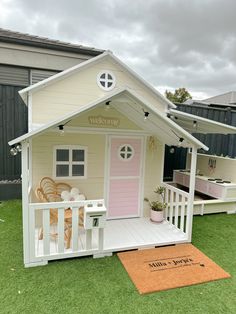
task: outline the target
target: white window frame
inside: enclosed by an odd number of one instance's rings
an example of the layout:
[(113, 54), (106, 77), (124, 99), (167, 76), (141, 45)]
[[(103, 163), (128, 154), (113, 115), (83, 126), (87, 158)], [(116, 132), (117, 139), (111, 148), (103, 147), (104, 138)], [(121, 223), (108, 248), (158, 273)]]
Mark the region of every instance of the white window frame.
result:
[[(134, 148), (129, 144), (122, 144), (118, 149), (117, 154), (118, 152), (118, 157), (121, 161), (126, 162), (128, 162), (132, 160), (135, 154)], [(124, 147), (128, 148), (127, 147), (131, 148), (131, 150), (129, 153), (126, 149), (124, 152), (121, 152), (121, 149)], [(126, 158), (121, 157), (121, 153), (124, 153), (125, 157)], [(127, 159), (127, 154), (131, 154), (132, 155), (128, 158)]]
[[(104, 71), (99, 72), (97, 76), (97, 83), (100, 88), (106, 91), (110, 91), (111, 90), (115, 87), (116, 83), (116, 79), (114, 74), (110, 71), (106, 70), (102, 70)], [(104, 81), (107, 83), (109, 82), (113, 83), (112, 84), (109, 88), (106, 83), (105, 86), (104, 87), (101, 83), (101, 77), (102, 74), (105, 74), (105, 79), (102, 79)], [(112, 78), (112, 80), (107, 77), (109, 74)]]
[[(53, 147), (53, 178), (56, 179), (86, 179), (87, 177), (87, 148), (86, 146), (74, 145), (58, 145)], [(56, 161), (56, 155), (57, 149), (62, 149), (69, 150), (69, 161)], [(59, 165), (69, 165), (69, 176), (56, 176), (56, 166)], [(84, 161), (72, 161), (72, 150), (84, 150)], [(72, 176), (72, 166), (75, 165), (84, 165), (84, 176)]]

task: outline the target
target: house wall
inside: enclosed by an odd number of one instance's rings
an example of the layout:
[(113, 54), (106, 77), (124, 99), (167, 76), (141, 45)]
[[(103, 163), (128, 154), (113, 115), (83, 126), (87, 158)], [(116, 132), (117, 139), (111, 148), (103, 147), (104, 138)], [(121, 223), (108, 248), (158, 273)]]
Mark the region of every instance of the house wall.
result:
[(107, 58), (89, 66), (82, 70), (48, 86), (47, 86), (40, 90), (33, 93), (32, 100), (33, 105), (32, 110), (32, 122), (36, 125), (48, 123), (65, 115), (74, 111), (88, 103), (110, 94), (108, 92), (104, 91), (97, 86), (97, 74), (103, 70), (109, 70), (113, 72), (116, 78), (116, 85), (112, 92), (113, 92), (117, 89), (127, 87), (134, 91), (153, 105), (157, 107), (159, 111), (164, 112), (167, 106), (159, 100), (155, 93), (150, 91), (150, 89), (146, 87), (109, 57), (107, 55)]
[[(233, 182), (236, 182), (236, 159), (229, 158), (225, 157), (221, 157), (209, 155), (198, 154), (197, 161), (197, 169), (201, 172), (206, 176), (217, 178), (221, 178), (225, 180), (229, 180)], [(208, 166), (209, 159), (215, 159), (216, 161), (216, 167), (213, 169)], [(190, 156), (188, 153), (187, 164), (187, 168), (189, 168), (190, 162)]]
[(53, 147), (57, 145), (77, 145), (86, 146), (88, 149), (88, 156), (87, 179), (74, 179), (65, 181), (74, 187), (78, 187), (82, 193), (86, 195), (88, 199), (90, 198), (94, 199), (99, 198), (103, 195), (104, 171), (105, 138), (105, 135), (85, 134), (65, 134), (62, 138), (58, 133), (50, 132), (40, 136), (34, 139), (32, 144), (33, 150), (33, 162), (32, 166), (33, 174), (33, 188), (35, 188), (42, 177), (46, 176), (53, 177)]
[[(96, 199), (104, 197), (104, 178), (105, 168), (106, 134), (88, 134), (74, 133), (66, 134), (62, 137), (57, 132), (50, 132), (33, 139), (32, 144), (33, 155), (32, 156), (32, 168), (33, 190), (35, 190), (40, 180), (45, 176), (53, 177), (53, 145), (78, 145), (87, 146), (88, 150), (88, 156), (87, 179), (80, 179), (62, 180), (74, 187), (78, 187), (82, 193), (86, 195), (87, 199)], [(160, 182), (162, 178), (163, 169), (162, 165), (163, 157), (163, 152), (164, 146), (157, 141), (155, 147), (150, 147), (148, 137), (145, 149), (146, 157), (144, 161), (144, 167), (145, 167), (143, 180), (144, 186), (143, 196), (153, 199), (157, 196), (152, 192)], [(144, 203), (144, 215), (147, 216), (149, 211), (148, 204)]]
[[(97, 107), (87, 112), (82, 113), (80, 116), (74, 119), (67, 124), (70, 127), (98, 127), (113, 129), (118, 129), (125, 130), (123, 129), (136, 130), (141, 130), (141, 128), (131, 121), (126, 117), (115, 109), (111, 107), (109, 110), (105, 110), (104, 106), (100, 107)], [(98, 117), (109, 119), (109, 118), (116, 121), (117, 122), (117, 126), (107, 124), (107, 125), (103, 124), (103, 125), (96, 124), (91, 121), (93, 117), (100, 118)]]
[(79, 54), (80, 53), (65, 52), (55, 50), (36, 47), (32, 47), (16, 44), (12, 44), (8, 43), (0, 42), (0, 56), (1, 64), (12, 65), (52, 70), (56, 70), (61, 71), (71, 67), (92, 57), (91, 56)]

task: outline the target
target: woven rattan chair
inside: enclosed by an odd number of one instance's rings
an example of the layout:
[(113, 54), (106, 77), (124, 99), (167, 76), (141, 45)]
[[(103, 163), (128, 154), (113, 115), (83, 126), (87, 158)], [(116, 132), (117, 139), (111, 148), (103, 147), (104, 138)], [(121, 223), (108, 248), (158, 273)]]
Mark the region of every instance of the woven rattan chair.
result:
[[(62, 201), (61, 196), (61, 191), (70, 191), (72, 187), (69, 184), (61, 182), (57, 183), (49, 177), (45, 177), (40, 180), (39, 187), (36, 188), (35, 192), (37, 199), (41, 202), (53, 202)], [(64, 219), (65, 223), (64, 224), (64, 235), (66, 244), (66, 248), (70, 248), (72, 223), (72, 210), (68, 208), (65, 210)], [(50, 225), (57, 225), (58, 221), (58, 209), (50, 209)], [(79, 208), (79, 226), (83, 226), (83, 208)], [(39, 240), (43, 240), (43, 228), (41, 228), (39, 234)], [(50, 236), (57, 237), (58, 233), (51, 233)]]

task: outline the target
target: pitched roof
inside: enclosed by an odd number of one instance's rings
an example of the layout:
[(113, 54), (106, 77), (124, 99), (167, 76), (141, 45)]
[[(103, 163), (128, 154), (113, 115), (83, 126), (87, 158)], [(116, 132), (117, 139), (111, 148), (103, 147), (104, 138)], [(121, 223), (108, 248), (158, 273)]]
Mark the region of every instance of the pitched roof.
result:
[(203, 101), (203, 102), (211, 104), (230, 104), (235, 104), (236, 106), (236, 91), (231, 91), (229, 92), (215, 96), (208, 98), (204, 100)]
[[(194, 137), (180, 126), (170, 119), (164, 114), (158, 111), (158, 109), (146, 101), (146, 100), (127, 88), (123, 88), (109, 94), (90, 103), (83, 106), (77, 110), (65, 116), (26, 134), (23, 135), (9, 142), (9, 145), (14, 145), (20, 142), (22, 142), (50, 130), (58, 130), (59, 125), (66, 125), (65, 128), (70, 126), (69, 121), (77, 117), (82, 113), (95, 107), (104, 105), (106, 101), (110, 100), (112, 106), (138, 125), (140, 125), (143, 129), (151, 134), (156, 135), (159, 140), (168, 145), (177, 145), (181, 139), (183, 139), (182, 146), (185, 147), (189, 147), (194, 146), (208, 150), (208, 147)], [(144, 109), (149, 112), (148, 120), (144, 121), (143, 116), (144, 118), (143, 111)], [(124, 102), (124, 96), (126, 99)]]
[(110, 58), (131, 74), (133, 76), (142, 84), (144, 85), (158, 97), (161, 103), (167, 105), (171, 108), (175, 108), (177, 107), (160, 93), (150, 84), (146, 81), (134, 71), (121, 61), (120, 59), (113, 55), (114, 54), (110, 51), (108, 50), (103, 53), (98, 56), (97, 56), (72, 67), (61, 72), (46, 79), (28, 87), (20, 91), (19, 93), (25, 102), (26, 100), (26, 96), (28, 92), (34, 92), (51, 84), (58, 81), (63, 79), (72, 74), (80, 71), (86, 67), (92, 64), (94, 64), (98, 62), (104, 58)]
[(62, 51), (80, 53), (85, 54), (93, 56), (96, 56), (104, 52), (104, 50), (94, 48), (62, 41), (51, 39), (44, 37), (27, 34), (0, 28), (0, 42), (3, 42), (17, 44), (22, 44), (22, 45), (38, 47), (55, 50), (59, 50)]
[(174, 119), (176, 123), (186, 130), (191, 133), (213, 134), (236, 134), (236, 127), (232, 126), (212, 120), (195, 115), (180, 111), (179, 110), (171, 109), (170, 112), (170, 118)]

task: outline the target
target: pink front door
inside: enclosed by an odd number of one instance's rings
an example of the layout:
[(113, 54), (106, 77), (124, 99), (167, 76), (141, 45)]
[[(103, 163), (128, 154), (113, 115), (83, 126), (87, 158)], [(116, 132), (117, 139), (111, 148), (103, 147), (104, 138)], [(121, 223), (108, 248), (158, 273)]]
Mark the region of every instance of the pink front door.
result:
[(124, 138), (110, 137), (110, 157), (109, 176), (108, 199), (108, 218), (119, 218), (138, 217), (140, 209), (140, 192), (141, 168), (142, 146), (142, 138)]

